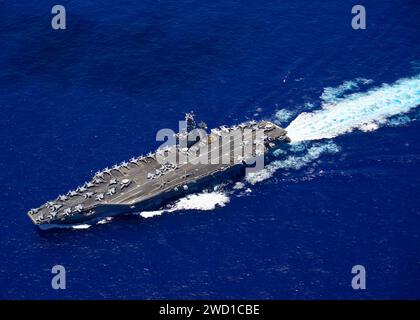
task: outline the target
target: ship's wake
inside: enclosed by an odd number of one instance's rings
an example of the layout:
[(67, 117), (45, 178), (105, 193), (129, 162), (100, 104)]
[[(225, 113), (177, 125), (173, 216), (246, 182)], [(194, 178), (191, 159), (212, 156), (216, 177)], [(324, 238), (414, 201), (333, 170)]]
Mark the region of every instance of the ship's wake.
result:
[(318, 159), (322, 155), (335, 153), (339, 151), (339, 147), (331, 141), (324, 142), (308, 143), (303, 142), (297, 143), (293, 143), (292, 147), (286, 151), (279, 149), (276, 153), (279, 159), (271, 162), (262, 169), (256, 172), (248, 173), (246, 176), (246, 181), (253, 185), (268, 179), (272, 177), (276, 171), (281, 169), (286, 170), (298, 170), (309, 165)]
[(193, 210), (206, 211), (213, 210), (217, 207), (222, 207), (226, 205), (230, 200), (229, 196), (226, 192), (218, 190), (219, 191), (211, 191), (213, 192), (206, 191), (196, 194), (192, 194), (180, 199), (166, 208), (161, 210), (151, 211), (145, 211), (138, 214), (144, 218), (149, 218), (162, 215), (164, 213), (171, 213), (176, 211), (185, 210)]
[[(385, 84), (362, 93), (354, 91), (371, 84), (372, 80), (358, 78), (352, 81), (346, 81), (341, 85), (334, 88), (330, 87), (325, 88), (321, 96), (321, 109), (310, 112), (304, 112), (298, 115), (286, 128), (287, 134), (292, 141), (290, 150), (285, 151), (277, 150), (278, 159), (265, 166), (261, 171), (253, 173), (247, 175), (246, 179), (249, 183), (254, 184), (270, 178), (278, 169), (289, 170), (298, 170), (318, 160), (323, 155), (337, 153), (340, 149), (331, 139), (357, 129), (364, 131), (373, 131), (384, 125), (391, 126), (398, 126), (410, 122), (413, 118), (405, 115), (420, 105), (420, 75), (414, 77), (402, 79), (391, 85)], [(290, 112), (284, 109), (276, 112), (275, 117), (278, 123), (284, 122), (285, 116), (290, 117)], [(309, 106), (313, 109), (313, 103)]]
[[(387, 123), (391, 117), (409, 112), (413, 109), (420, 105), (420, 75), (415, 77), (402, 79), (391, 85), (386, 84), (363, 93), (355, 93), (345, 96), (339, 97), (336, 93), (343, 94), (343, 87), (341, 86), (335, 91), (331, 88), (325, 90), (323, 96), (324, 102), (320, 110), (309, 112), (304, 112), (297, 116), (289, 125), (286, 129), (292, 142), (327, 139), (333, 138), (357, 129), (364, 131), (372, 131), (377, 129)], [(348, 81), (345, 88), (349, 88)], [(362, 79), (367, 82), (369, 80)]]

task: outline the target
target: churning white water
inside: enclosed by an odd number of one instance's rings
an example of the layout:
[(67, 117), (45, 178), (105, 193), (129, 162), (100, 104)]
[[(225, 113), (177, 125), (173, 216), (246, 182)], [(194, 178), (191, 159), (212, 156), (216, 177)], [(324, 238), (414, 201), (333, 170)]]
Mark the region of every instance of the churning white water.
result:
[[(354, 93), (342, 98), (340, 97), (345, 91), (353, 88), (358, 85), (347, 82), (336, 88), (327, 88), (322, 95), (324, 101), (320, 110), (309, 112), (304, 112), (297, 116), (289, 125), (286, 129), (292, 141), (303, 141), (333, 138), (356, 129), (367, 131), (375, 130), (386, 123), (390, 117), (408, 112), (420, 105), (420, 75), (414, 77), (401, 79), (391, 85), (386, 84), (363, 93)], [(356, 84), (360, 82), (369, 83), (369, 80), (363, 79), (357, 79)]]
[(205, 192), (194, 194), (189, 195), (177, 201), (174, 205), (169, 208), (161, 210), (153, 211), (149, 211), (141, 212), (140, 215), (144, 218), (149, 218), (161, 215), (166, 212), (172, 212), (182, 210), (197, 210), (206, 211), (215, 209), (218, 206), (222, 207), (226, 205), (230, 200), (229, 196), (225, 193), (220, 191), (216, 191), (212, 192)]

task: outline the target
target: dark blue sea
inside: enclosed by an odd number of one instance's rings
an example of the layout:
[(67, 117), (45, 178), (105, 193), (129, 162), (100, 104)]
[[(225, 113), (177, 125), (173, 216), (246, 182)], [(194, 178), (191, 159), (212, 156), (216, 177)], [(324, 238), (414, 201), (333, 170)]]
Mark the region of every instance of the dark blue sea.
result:
[[(66, 30), (51, 29), (51, 9), (58, 1), (38, 1), (7, 0), (0, 2), (0, 219), (0, 299), (414, 299), (420, 299), (420, 126), (418, 108), (420, 101), (420, 4), (417, 0), (309, 1), (300, 0), (254, 1), (240, 0), (186, 1), (149, 0), (99, 1), (59, 1), (66, 9)], [(90, 179), (95, 171), (155, 149), (160, 144), (154, 137), (160, 128), (176, 129), (185, 112), (192, 111), (211, 128), (224, 124), (231, 125), (253, 119), (268, 119), (288, 128), (297, 141), (290, 149), (278, 152), (278, 160), (261, 175), (241, 181), (243, 189), (223, 185), (220, 190), (228, 199), (211, 210), (184, 207), (145, 219), (135, 214), (83, 229), (37, 230), (25, 213)], [(366, 7), (366, 30), (353, 30), (351, 8), (358, 3)], [(52, 266), (65, 266), (67, 283), (65, 291), (51, 288)], [(366, 267), (366, 290), (354, 290), (351, 285), (353, 265)]]

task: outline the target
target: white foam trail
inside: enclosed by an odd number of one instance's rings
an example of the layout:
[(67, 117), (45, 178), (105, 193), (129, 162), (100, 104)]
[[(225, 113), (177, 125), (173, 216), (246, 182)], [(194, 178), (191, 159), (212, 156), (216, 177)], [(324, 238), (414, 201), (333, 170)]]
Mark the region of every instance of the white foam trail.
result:
[(215, 191), (213, 192), (204, 192), (196, 194), (189, 195), (179, 200), (170, 208), (156, 211), (149, 211), (141, 212), (140, 215), (144, 218), (149, 218), (161, 215), (166, 212), (170, 213), (171, 212), (182, 210), (199, 210), (203, 211), (214, 210), (218, 206), (222, 207), (226, 205), (230, 200), (229, 196), (225, 193), (220, 191)]
[(181, 199), (177, 202), (175, 206), (176, 210), (202, 210), (206, 211), (215, 209), (217, 205), (222, 207), (226, 205), (229, 201), (229, 197), (225, 193), (219, 192), (213, 192), (209, 193), (205, 192), (203, 193), (190, 195), (186, 197)]
[(326, 103), (335, 103), (342, 99), (348, 92), (353, 91), (357, 89), (359, 89), (360, 85), (366, 85), (370, 84), (374, 81), (373, 80), (362, 78), (356, 78), (355, 80), (347, 81), (346, 81), (341, 85), (337, 87), (329, 87), (325, 88), (321, 96), (321, 99)]
[(281, 124), (289, 120), (293, 115), (294, 114), (290, 111), (286, 109), (281, 109), (277, 111), (275, 115), (275, 122), (279, 124)]
[(387, 125), (391, 127), (395, 127), (403, 125), (410, 123), (413, 119), (407, 116), (400, 116), (393, 118), (388, 121)]
[(234, 186), (233, 187), (234, 190), (240, 190), (244, 188), (245, 186), (246, 185), (242, 182), (236, 182)]
[(155, 216), (159, 216), (163, 214), (165, 212), (171, 212), (168, 210), (158, 210), (154, 211), (145, 211), (140, 213), (139, 215), (144, 218), (150, 218)]
[[(323, 143), (316, 143), (307, 149), (306, 153), (301, 156), (289, 156), (282, 160), (277, 160), (272, 162), (261, 170), (257, 172), (247, 173), (246, 180), (253, 185), (257, 183), (265, 180), (271, 178), (276, 171), (280, 169), (291, 169), (298, 170), (314, 161), (319, 158), (322, 154), (331, 153), (335, 153), (339, 151), (339, 147), (335, 144), (330, 141)], [(295, 149), (297, 151), (301, 151), (300, 144), (298, 144)]]
[(334, 103), (328, 102), (323, 104), (322, 109), (309, 113), (305, 112), (300, 114), (286, 129), (292, 141), (299, 141), (316, 140), (333, 138), (342, 134), (350, 132), (355, 129), (360, 129), (366, 131), (370, 131), (375, 130), (387, 122), (387, 119), (396, 115), (406, 113), (420, 105), (420, 75), (414, 77), (402, 79), (391, 85), (384, 84), (380, 87), (370, 90), (364, 93), (354, 93), (342, 99), (337, 99), (337, 95), (332, 94), (328, 94), (323, 98), (327, 101), (334, 101)]
[(100, 225), (102, 224), (106, 224), (112, 221), (114, 219), (111, 217), (107, 217), (103, 219), (98, 221), (96, 224)]
[(75, 229), (87, 229), (91, 227), (91, 225), (87, 224), (82, 224), (78, 225), (73, 225), (72, 228)]

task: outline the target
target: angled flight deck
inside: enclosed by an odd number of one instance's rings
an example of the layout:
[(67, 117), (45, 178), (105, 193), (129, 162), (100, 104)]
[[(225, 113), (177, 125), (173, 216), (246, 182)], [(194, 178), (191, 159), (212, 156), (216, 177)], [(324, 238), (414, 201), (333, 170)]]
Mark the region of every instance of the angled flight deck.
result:
[[(36, 226), (45, 229), (99, 220), (107, 217), (149, 210), (156, 210), (168, 202), (184, 195), (224, 181), (236, 175), (244, 174), (247, 157), (244, 153), (244, 145), (251, 145), (251, 153), (248, 157), (262, 156), (280, 144), (289, 142), (285, 130), (268, 121), (251, 121), (236, 126), (213, 129), (198, 141), (186, 147), (177, 144), (147, 155), (132, 159), (96, 173), (92, 180), (72, 191), (44, 204), (40, 207), (29, 211), (28, 215)], [(245, 130), (251, 131), (262, 130), (264, 134), (263, 138), (257, 139), (244, 135)], [(192, 115), (187, 113), (188, 132), (196, 126)], [(198, 150), (208, 150), (198, 154), (202, 161), (184, 161), (196, 155)], [(163, 156), (177, 160), (163, 163), (158, 156)], [(223, 155), (228, 158), (228, 163), (221, 161)], [(220, 161), (212, 161), (216, 156)], [(221, 141), (217, 145), (214, 141)], [(229, 136), (234, 138), (223, 139)]]

